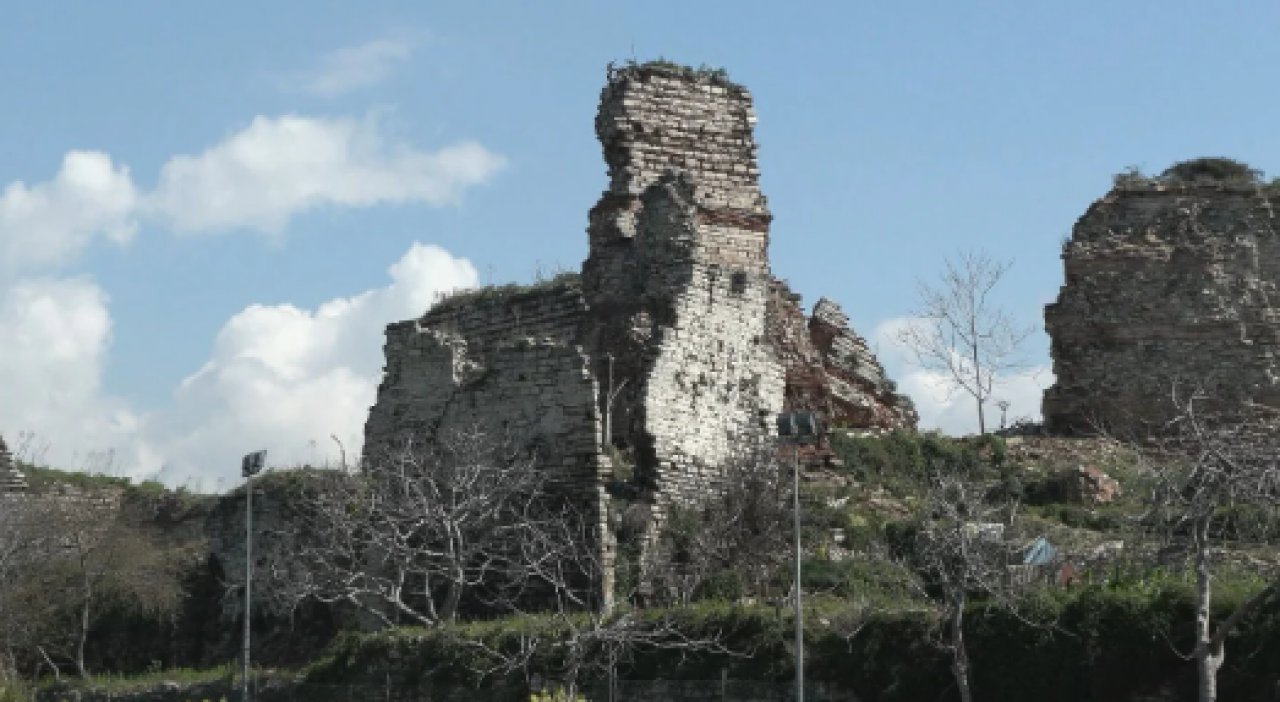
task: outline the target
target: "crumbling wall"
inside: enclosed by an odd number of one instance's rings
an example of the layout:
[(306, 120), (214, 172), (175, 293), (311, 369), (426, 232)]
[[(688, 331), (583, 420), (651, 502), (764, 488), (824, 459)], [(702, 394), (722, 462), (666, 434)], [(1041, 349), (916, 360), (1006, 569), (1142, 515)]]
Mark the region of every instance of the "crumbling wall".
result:
[(599, 393), (587, 353), (575, 343), (585, 311), (577, 276), (566, 276), (531, 290), (481, 291), (440, 304), (421, 318), (387, 326), (385, 375), (366, 425), (366, 457), (375, 460), (379, 451), (397, 448), (406, 440), (430, 441), (447, 431), (476, 429), (493, 433), (495, 441), (508, 440), (537, 454), (540, 464), (553, 471), (555, 480), (582, 493), (589, 501), (602, 468), (599, 446), (600, 418), (595, 405)]
[(10, 451), (1, 436), (0, 439), (0, 493), (20, 492), (26, 490), (27, 486), (24, 476), (18, 469)]
[(741, 230), (731, 225), (713, 224), (699, 218), (697, 188), (686, 175), (666, 177), (646, 191), (638, 227), (646, 284), (645, 298), (661, 323), (655, 324), (644, 352), (647, 362), (639, 379), (641, 392), (630, 439), (644, 449), (640, 466), (661, 497), (681, 501), (700, 501), (725, 465), (770, 441), (772, 419), (782, 407), (783, 369), (763, 338), (768, 273), (748, 248), (759, 248), (759, 237), (743, 237)]
[(410, 442), (430, 442), (447, 436), (448, 432), (478, 430), (536, 456), (541, 468), (550, 472), (548, 482), (592, 520), (600, 545), (599, 556), (606, 565), (603, 597), (610, 597), (609, 570), (613, 548), (607, 525), (607, 500), (603, 487), (610, 465), (601, 448), (601, 418), (597, 404), (600, 393), (590, 358), (579, 342), (585, 310), (580, 281), (576, 275), (567, 275), (527, 289), (509, 286), (462, 293), (438, 304), (419, 319), (390, 324), (386, 333), (384, 377), (365, 426), (365, 461), (377, 461), (383, 451), (401, 449)]
[(610, 185), (589, 216), (590, 253), (583, 266), (584, 288), (590, 311), (590, 347), (612, 373), (613, 399), (607, 391), (601, 405), (611, 413), (609, 442), (636, 450), (637, 478), (657, 502), (700, 500), (727, 462), (769, 440), (772, 417), (782, 407), (783, 369), (765, 342), (764, 325), (769, 274), (767, 256), (769, 213), (759, 188), (753, 127), (755, 119), (749, 92), (716, 76), (646, 64), (612, 71), (603, 92), (595, 126), (609, 171)]
[(1122, 434), (1147, 432), (1171, 416), (1171, 393), (1203, 390), (1225, 400), (1248, 399), (1280, 405), (1280, 369), (1276, 281), (1280, 279), (1280, 241), (1276, 229), (1275, 190), (1247, 180), (1225, 181), (1201, 178), (1190, 180), (1119, 178), (1116, 186), (1079, 218), (1062, 253), (1066, 278), (1057, 300), (1044, 310), (1057, 381), (1044, 394), (1043, 411), (1047, 428), (1056, 433), (1107, 431)]
[(784, 364), (786, 375), (784, 406), (787, 411), (814, 411), (824, 417), (832, 426), (865, 429), (915, 429), (918, 419), (912, 400), (897, 392), (896, 384), (891, 381), (863, 338), (854, 332), (839, 305), (826, 298), (819, 298), (810, 316), (806, 317), (800, 303), (800, 298), (784, 281), (774, 280), (770, 284), (766, 325), (768, 340)]
[[(607, 522), (603, 487), (612, 467), (608, 455), (633, 457), (635, 485), (659, 522), (668, 504), (701, 500), (736, 456), (773, 444), (773, 416), (785, 407), (820, 410), (858, 426), (914, 427), (910, 403), (896, 394), (865, 345), (833, 303), (823, 301), (811, 321), (799, 309), (797, 296), (781, 296), (767, 259), (771, 215), (759, 187), (751, 93), (716, 73), (645, 63), (609, 71), (595, 125), (609, 173), (609, 186), (588, 215), (589, 252), (579, 279), (516, 294), (504, 287), (453, 296), (418, 319), (389, 325), (387, 332), (385, 376), (366, 427), (366, 456), (406, 435), (428, 440), (445, 427), (474, 423), (546, 439), (551, 451), (540, 456), (595, 505), (602, 525)], [(805, 378), (817, 379), (813, 393), (799, 387)]]

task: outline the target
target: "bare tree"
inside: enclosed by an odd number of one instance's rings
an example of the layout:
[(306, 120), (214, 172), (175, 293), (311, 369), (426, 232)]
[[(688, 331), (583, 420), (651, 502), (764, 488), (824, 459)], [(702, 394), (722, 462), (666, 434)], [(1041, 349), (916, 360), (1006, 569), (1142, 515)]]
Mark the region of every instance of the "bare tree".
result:
[(32, 560), (41, 537), (41, 531), (30, 510), (24, 508), (27, 503), (14, 496), (0, 503), (0, 651), (3, 655), (0, 665), (0, 682), (11, 680), (18, 672), (19, 653), (30, 647), (33, 638), (31, 634), (32, 611), (24, 605), (24, 596), (26, 567)]
[(976, 596), (1009, 607), (1014, 606), (1008, 569), (1012, 554), (1005, 538), (1006, 526), (1012, 522), (1015, 506), (989, 500), (984, 486), (957, 476), (939, 475), (932, 478), (918, 507), (916, 526), (903, 555), (903, 565), (918, 577), (916, 584), (919, 594), (937, 605), (941, 620), (939, 645), (951, 658), (950, 670), (963, 702), (973, 702), (970, 681), (970, 660), (965, 637), (965, 612), (970, 599)]
[(185, 550), (157, 543), (141, 529), (122, 518), (117, 502), (109, 498), (40, 494), (6, 506), (6, 525), (21, 543), (15, 548), (0, 538), (0, 610), (11, 657), (18, 648), (33, 650), (58, 674), (58, 659), (73, 666), (80, 676), (88, 678), (87, 653), (88, 640), (100, 609), (109, 606), (125, 606), (153, 613), (174, 611), (182, 598), (179, 576)]
[(687, 605), (714, 577), (751, 595), (762, 595), (792, 556), (791, 509), (792, 483), (789, 466), (784, 466), (775, 452), (764, 448), (732, 461), (723, 468), (715, 485), (701, 503), (671, 509), (652, 557), (645, 560), (642, 576), (673, 601)]
[[(617, 606), (609, 609), (594, 606), (577, 584), (582, 573), (598, 573), (613, 565), (602, 560), (602, 550), (582, 547), (593, 542), (592, 523), (568, 512), (536, 533), (550, 541), (526, 551), (530, 564), (536, 563), (537, 581), (550, 585), (554, 596), (534, 603), (530, 613), (542, 621), (542, 627), (505, 632), (503, 649), (473, 638), (459, 641), (479, 653), (470, 662), (483, 675), (528, 671), (535, 659), (572, 700), (584, 679), (605, 677), (612, 691), (617, 675), (643, 650), (677, 651), (683, 654), (751, 655), (749, 651), (737, 650), (727, 643), (734, 632), (690, 626), (698, 617), (684, 617), (694, 596), (714, 575), (732, 575), (754, 593), (761, 592), (790, 553), (787, 527), (790, 482), (772, 454), (762, 452), (730, 465), (702, 505), (677, 511), (691, 520), (660, 533), (654, 552), (644, 558), (638, 579), (618, 578)], [(641, 609), (633, 603), (646, 599), (649, 606)], [(523, 603), (512, 603), (511, 611), (520, 611)], [(654, 603), (652, 590), (662, 593)]]
[(276, 594), (295, 605), (306, 599), (349, 603), (387, 626), (404, 623), (432, 626), (455, 619), (467, 596), (502, 611), (533, 588), (547, 588), (551, 575), (571, 577), (554, 569), (564, 566), (562, 538), (566, 529), (568, 501), (549, 487), (554, 475), (536, 464), (536, 456), (478, 430), (449, 432), (431, 445), (405, 444), (364, 466), (357, 475), (337, 471), (321, 473), (302, 500), (299, 536), (272, 566)]
[(1226, 403), (1199, 392), (1183, 399), (1175, 390), (1173, 400), (1177, 415), (1143, 449), (1144, 456), (1154, 464), (1154, 480), (1144, 521), (1167, 547), (1166, 555), (1184, 557), (1196, 576), (1195, 658), (1198, 675), (1198, 700), (1210, 702), (1217, 699), (1217, 675), (1225, 660), (1226, 638), (1266, 601), (1280, 595), (1280, 574), (1274, 567), (1262, 569), (1268, 584), (1240, 603), (1225, 619), (1215, 622), (1212, 617), (1213, 580), (1228, 556), (1227, 545), (1243, 548), (1274, 543), (1276, 525), (1280, 523), (1280, 411), (1246, 402)]
[[(724, 644), (730, 632), (720, 631), (692, 630), (683, 605), (637, 609), (628, 604), (608, 609), (596, 607), (575, 584), (579, 580), (578, 573), (595, 572), (602, 567), (599, 550), (579, 548), (591, 535), (564, 530), (556, 541), (565, 547), (553, 558), (539, 559), (546, 571), (539, 574), (542, 581), (551, 584), (555, 596), (537, 602), (512, 602), (512, 609), (535, 618), (536, 625), (505, 628), (500, 644), (494, 644), (458, 629), (446, 629), (456, 642), (478, 654), (466, 659), (474, 672), (482, 676), (522, 673), (531, 680), (535, 668), (571, 699), (575, 699), (584, 680), (605, 678), (612, 693), (619, 671), (625, 669), (642, 650), (678, 651), (685, 654), (710, 653), (734, 656), (745, 655)], [(582, 519), (564, 520), (561, 525), (586, 524)]]
[(960, 389), (974, 398), (980, 433), (986, 432), (985, 406), (1000, 375), (1021, 366), (1017, 354), (1032, 328), (1018, 325), (1009, 314), (992, 301), (992, 292), (1012, 264), (995, 260), (982, 252), (963, 252), (955, 259), (948, 259), (938, 285), (919, 284), (920, 307), (915, 316), (920, 318), (899, 332), (899, 340), (912, 354), (921, 368), (943, 374), (954, 389)]
[[(407, 623), (430, 627), (476, 653), (466, 661), (479, 676), (550, 673), (572, 694), (586, 678), (614, 675), (638, 651), (649, 649), (731, 653), (723, 644), (724, 632), (691, 631), (679, 608), (639, 610), (630, 607), (631, 593), (620, 593), (621, 607), (603, 608), (598, 590), (612, 561), (602, 547), (594, 515), (526, 451), (513, 450), (511, 442), (478, 429), (444, 433), (429, 445), (405, 445), (354, 474), (336, 471), (319, 474), (304, 494), (296, 537), (271, 566), (272, 588), (286, 604), (311, 600), (348, 603), (384, 627)], [(466, 603), (483, 608), (486, 614), (518, 614), (533, 617), (535, 624), (504, 629), (502, 636), (487, 640), (475, 627), (448, 626), (466, 612)], [(721, 560), (765, 542), (719, 534), (704, 546)], [(729, 520), (765, 529), (783, 529), (744, 503)], [(757, 482), (730, 481), (730, 493), (758, 498)], [(786, 547), (771, 551), (786, 558)]]

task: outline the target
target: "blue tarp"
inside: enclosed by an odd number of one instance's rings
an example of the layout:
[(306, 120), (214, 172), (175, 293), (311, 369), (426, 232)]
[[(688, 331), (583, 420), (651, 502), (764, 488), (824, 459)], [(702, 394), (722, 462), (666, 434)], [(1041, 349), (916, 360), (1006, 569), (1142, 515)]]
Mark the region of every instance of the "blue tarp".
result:
[(1057, 556), (1057, 550), (1049, 543), (1045, 537), (1041, 536), (1034, 541), (1024, 554), (1023, 564), (1027, 565), (1042, 566), (1050, 564)]

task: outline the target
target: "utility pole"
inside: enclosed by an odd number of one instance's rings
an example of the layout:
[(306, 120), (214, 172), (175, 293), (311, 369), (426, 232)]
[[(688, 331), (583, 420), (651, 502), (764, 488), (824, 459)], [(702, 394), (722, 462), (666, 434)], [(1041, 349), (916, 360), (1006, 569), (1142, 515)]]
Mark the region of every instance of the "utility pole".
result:
[(795, 558), (793, 580), (795, 615), (795, 640), (796, 702), (804, 702), (804, 626), (802, 596), (802, 556), (799, 475), (800, 471), (799, 448), (802, 443), (815, 443), (820, 439), (822, 427), (817, 415), (811, 412), (791, 412), (778, 415), (776, 420), (780, 442), (792, 444), (793, 450), (793, 521)]
[(615, 389), (614, 384), (614, 357), (612, 353), (607, 353), (608, 371), (608, 381), (606, 393), (604, 413), (604, 434), (601, 446), (612, 446), (612, 407), (615, 400), (630, 379), (625, 379)]
[(246, 557), (245, 566), (244, 612), (242, 670), (242, 702), (250, 702), (251, 634), (251, 599), (253, 564), (252, 551), (252, 502), (253, 490), (252, 479), (264, 468), (266, 451), (263, 450), (248, 454), (242, 459), (242, 476), (246, 478), (246, 507), (245, 540)]
[(802, 589), (802, 567), (801, 524), (799, 476), (799, 441), (794, 441), (793, 446), (793, 516), (795, 561), (794, 569), (795, 621), (795, 643), (797, 702), (804, 702), (804, 655)]

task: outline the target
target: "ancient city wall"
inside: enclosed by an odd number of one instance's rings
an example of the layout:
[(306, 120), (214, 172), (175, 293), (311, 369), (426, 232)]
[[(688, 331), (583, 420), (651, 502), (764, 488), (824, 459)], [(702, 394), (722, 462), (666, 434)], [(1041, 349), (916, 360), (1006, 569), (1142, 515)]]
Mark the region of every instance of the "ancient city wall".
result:
[(580, 276), (528, 291), (494, 288), (454, 295), (419, 318), (387, 327), (385, 376), (366, 427), (366, 458), (403, 436), (426, 440), (453, 426), (495, 427), (549, 447), (540, 457), (563, 476), (568, 489), (593, 502), (602, 526), (607, 520), (605, 485), (617, 458), (632, 464), (634, 484), (658, 523), (670, 503), (701, 501), (735, 458), (774, 444), (773, 416), (784, 408), (819, 410), (842, 423), (889, 428), (916, 426), (911, 402), (897, 395), (878, 364), (835, 304), (823, 300), (809, 319), (771, 273), (768, 260), (770, 213), (760, 191), (751, 94), (721, 75), (658, 63), (610, 69), (595, 124), (608, 170), (608, 188), (588, 215), (589, 252)]
[(589, 346), (611, 367), (616, 396), (611, 404), (610, 443), (635, 450), (637, 478), (657, 502), (701, 500), (725, 463), (768, 440), (772, 417), (782, 407), (783, 370), (764, 341), (765, 304), (769, 274), (767, 255), (769, 213), (758, 186), (752, 100), (747, 90), (714, 76), (645, 65), (610, 72), (595, 125), (609, 171), (610, 186), (589, 216), (590, 254), (583, 267), (584, 286), (590, 310)]
[(18, 469), (9, 450), (2, 437), (0, 437), (0, 494), (23, 492), (27, 486), (25, 478)]
[(1056, 381), (1044, 394), (1043, 411), (1047, 428), (1058, 433), (1104, 431), (1140, 433), (1152, 430), (1171, 415), (1171, 395), (1201, 390), (1225, 400), (1245, 398), (1280, 405), (1280, 369), (1276, 281), (1280, 279), (1280, 238), (1277, 234), (1276, 208), (1280, 202), (1274, 189), (1246, 179), (1197, 178), (1193, 180), (1124, 178), (1080, 218), (1062, 252), (1066, 280), (1056, 301), (1045, 308), (1046, 327), (1050, 336)]
[(697, 189), (688, 176), (664, 178), (645, 192), (637, 242), (645, 253), (645, 298), (661, 323), (653, 325), (638, 378), (640, 391), (629, 440), (642, 449), (640, 466), (659, 497), (681, 501), (698, 501), (716, 481), (723, 466), (769, 442), (771, 420), (782, 408), (784, 377), (782, 366), (764, 341), (767, 270), (763, 265), (761, 234), (699, 219)]
[(632, 298), (638, 283), (634, 268), (636, 224), (643, 193), (668, 173), (684, 173), (697, 187), (695, 195), (699, 217), (705, 221), (724, 221), (740, 224), (749, 245), (731, 246), (732, 256), (752, 256), (756, 267), (765, 266), (769, 213), (758, 187), (757, 149), (752, 134), (756, 120), (748, 90), (712, 75), (700, 74), (647, 65), (610, 71), (595, 123), (609, 175), (609, 187), (589, 215), (590, 254), (583, 269), (588, 298), (595, 307), (618, 298)]
[(542, 464), (554, 471), (560, 482), (586, 490), (595, 484), (601, 467), (599, 456), (600, 417), (595, 407), (598, 391), (587, 354), (574, 343), (584, 310), (577, 277), (567, 276), (532, 290), (482, 294), (446, 301), (420, 319), (390, 325), (387, 330), (385, 376), (366, 425), (366, 456), (375, 460), (378, 451), (397, 448), (404, 440), (432, 440), (450, 431), (477, 429), (493, 433), (495, 440), (508, 440), (537, 453)]

